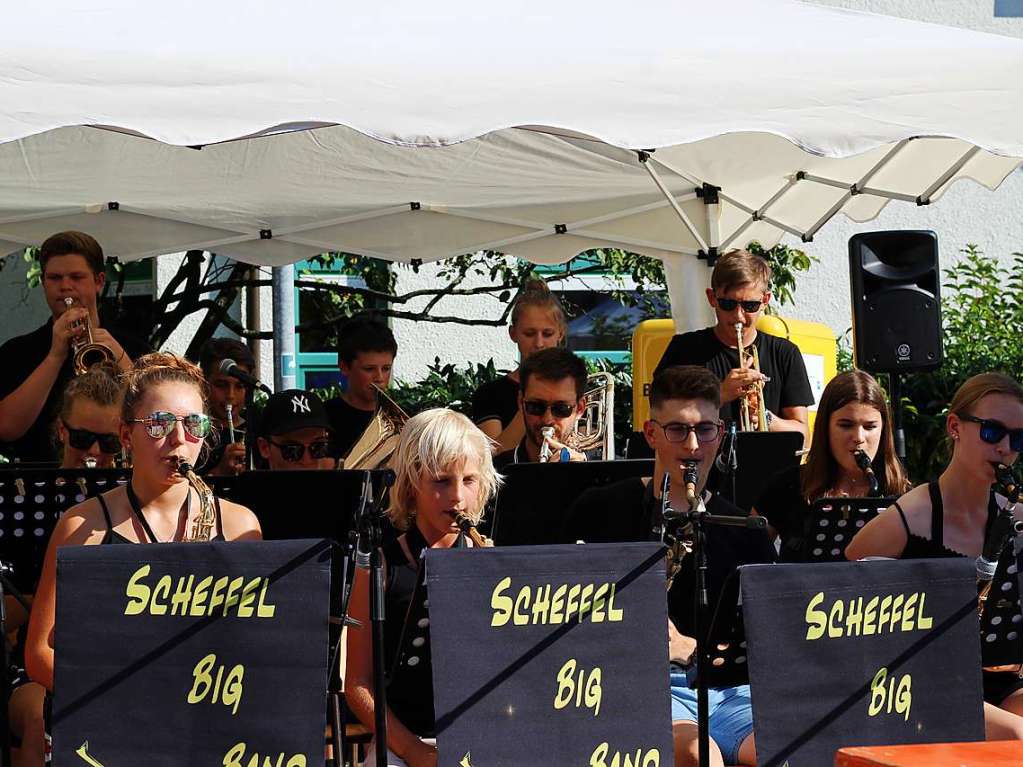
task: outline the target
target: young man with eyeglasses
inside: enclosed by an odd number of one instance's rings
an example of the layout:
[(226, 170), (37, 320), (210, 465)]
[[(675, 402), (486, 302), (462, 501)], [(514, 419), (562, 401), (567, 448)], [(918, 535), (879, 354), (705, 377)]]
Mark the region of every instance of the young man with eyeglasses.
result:
[[(664, 504), (662, 496), (664, 477), (668, 475), (670, 508), (680, 511), (688, 510), (682, 465), (690, 459), (698, 462), (697, 498), (707, 511), (715, 515), (745, 515), (727, 500), (706, 490), (705, 483), (720, 445), (723, 424), (719, 417), (720, 394), (718, 378), (701, 366), (673, 366), (655, 376), (650, 388), (650, 419), (644, 424), (643, 433), (655, 456), (653, 477), (626, 479), (608, 486), (588, 489), (575, 503), (569, 513), (565, 534), (566, 540), (583, 539), (590, 544), (660, 540)], [(693, 661), (695, 628), (694, 603), (695, 584), (694, 557), (686, 557), (668, 592), (668, 646), (671, 677), (672, 715), (676, 765), (698, 765), (696, 691), (688, 686), (686, 673)], [(749, 685), (710, 689), (711, 764), (756, 764)], [(774, 561), (774, 549), (765, 531), (711, 525), (706, 528), (707, 582), (712, 613), (725, 581), (739, 565)]]
[[(548, 462), (586, 461), (585, 454), (570, 447), (567, 443), (584, 408), (583, 396), (586, 388), (587, 374), (585, 362), (570, 351), (560, 346), (537, 351), (525, 360), (519, 370), (520, 385), (519, 402), (526, 434), (522, 441), (514, 449), (498, 454), (494, 459), (494, 465), (499, 470), (513, 463), (539, 462), (546, 443), (550, 453)], [(551, 437), (544, 437), (544, 428), (553, 430)]]
[[(673, 365), (701, 365), (712, 371), (720, 381), (721, 417), (724, 421), (739, 420), (739, 400), (759, 382), (763, 382), (768, 431), (797, 431), (807, 438), (807, 407), (815, 402), (799, 348), (789, 340), (756, 331), (756, 324), (771, 299), (770, 287), (771, 273), (769, 265), (764, 259), (745, 250), (733, 250), (719, 258), (712, 271), (710, 288), (706, 291), (707, 299), (716, 314), (716, 324), (711, 327), (678, 335), (673, 338), (656, 368), (654, 375)], [(743, 348), (755, 347), (759, 358), (759, 372), (739, 365), (736, 324), (741, 324)]]
[[(50, 429), (65, 387), (74, 376), (70, 341), (83, 336), (86, 320), (91, 328), (93, 340), (111, 350), (116, 367), (122, 372), (131, 368), (132, 360), (149, 351), (145, 344), (116, 329), (113, 333), (101, 320), (97, 305), (105, 283), (105, 261), (102, 248), (94, 238), (82, 232), (69, 231), (52, 235), (43, 242), (38, 256), (42, 272), (42, 288), (51, 317), (45, 324), (30, 333), (10, 339), (0, 347), (0, 357), (5, 363), (0, 369), (0, 444), (0, 454), (26, 462), (44, 462), (58, 460)], [(64, 299), (72, 299), (71, 307)]]
[(275, 393), (268, 398), (260, 420), (260, 434), (257, 443), (260, 454), (268, 462), (270, 470), (325, 470), (334, 469), (336, 465), (327, 413), (322, 401), (312, 392), (294, 389)]

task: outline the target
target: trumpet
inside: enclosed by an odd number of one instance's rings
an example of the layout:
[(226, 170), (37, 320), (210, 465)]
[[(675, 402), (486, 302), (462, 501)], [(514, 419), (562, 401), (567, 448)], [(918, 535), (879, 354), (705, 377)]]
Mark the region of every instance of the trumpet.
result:
[(554, 427), (541, 427), (542, 442), (539, 453), (539, 462), (544, 463), (549, 462), (553, 454), (549, 440), (553, 439), (555, 432)]
[[(74, 375), (82, 375), (96, 364), (105, 364), (116, 365), (116, 360), (112, 351), (107, 347), (94, 341), (90, 322), (88, 316), (73, 323), (70, 328), (74, 334), (71, 343)], [(74, 305), (75, 299), (69, 296), (64, 298), (65, 305), (69, 309)]]
[[(740, 411), (740, 426), (742, 431), (749, 431), (768, 432), (763, 393), (763, 381), (757, 381), (752, 387), (741, 396), (739, 401)], [(744, 326), (740, 321), (734, 324), (736, 332), (738, 357), (740, 367), (759, 371), (759, 355), (756, 346), (751, 346), (748, 352), (744, 347), (742, 335)]]

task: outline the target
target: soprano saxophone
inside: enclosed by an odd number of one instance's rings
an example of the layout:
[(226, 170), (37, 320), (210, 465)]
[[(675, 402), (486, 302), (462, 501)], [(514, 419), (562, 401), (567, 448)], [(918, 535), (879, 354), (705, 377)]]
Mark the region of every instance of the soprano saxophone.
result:
[(211, 489), (195, 472), (191, 464), (183, 460), (179, 460), (177, 468), (180, 475), (186, 478), (191, 488), (195, 490), (200, 499), (200, 509), (193, 522), (190, 534), (184, 539), (189, 541), (202, 542), (209, 541), (216, 522), (216, 514), (213, 493)]

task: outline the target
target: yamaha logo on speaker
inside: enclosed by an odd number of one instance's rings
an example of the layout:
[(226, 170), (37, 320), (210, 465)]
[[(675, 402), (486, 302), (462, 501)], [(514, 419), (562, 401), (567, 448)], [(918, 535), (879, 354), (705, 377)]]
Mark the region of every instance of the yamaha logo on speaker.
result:
[(911, 348), (909, 344), (903, 343), (898, 346), (896, 351), (899, 362), (905, 361), (909, 361), (911, 357)]

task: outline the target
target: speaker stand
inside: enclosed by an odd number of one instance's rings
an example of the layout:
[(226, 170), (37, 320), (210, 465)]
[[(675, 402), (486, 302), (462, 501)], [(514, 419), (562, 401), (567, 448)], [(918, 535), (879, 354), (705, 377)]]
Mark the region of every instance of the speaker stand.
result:
[(896, 456), (904, 462), (906, 458), (905, 439), (903, 424), (903, 413), (900, 374), (893, 372), (889, 374), (889, 390), (892, 406), (893, 433)]

